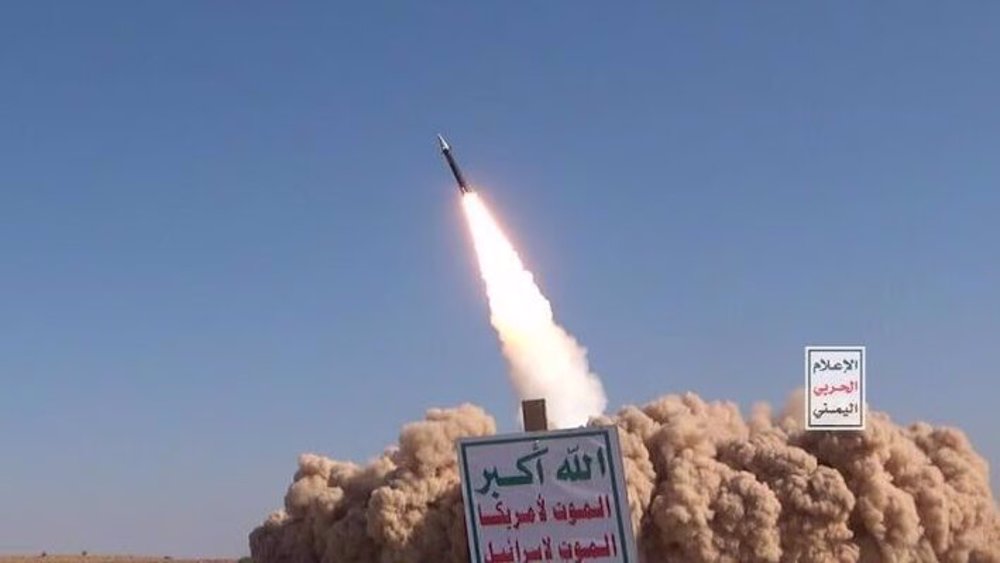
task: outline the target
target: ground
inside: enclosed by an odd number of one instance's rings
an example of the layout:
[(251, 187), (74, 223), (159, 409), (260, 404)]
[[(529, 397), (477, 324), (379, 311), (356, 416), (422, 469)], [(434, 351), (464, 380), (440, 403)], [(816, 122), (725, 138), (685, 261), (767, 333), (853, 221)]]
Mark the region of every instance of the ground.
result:
[(189, 559), (169, 558), (165, 556), (152, 557), (148, 556), (133, 556), (88, 554), (87, 556), (75, 555), (47, 555), (43, 557), (39, 554), (28, 555), (0, 556), (0, 563), (112, 563), (164, 563), (168, 561), (172, 563), (236, 563), (236, 559)]

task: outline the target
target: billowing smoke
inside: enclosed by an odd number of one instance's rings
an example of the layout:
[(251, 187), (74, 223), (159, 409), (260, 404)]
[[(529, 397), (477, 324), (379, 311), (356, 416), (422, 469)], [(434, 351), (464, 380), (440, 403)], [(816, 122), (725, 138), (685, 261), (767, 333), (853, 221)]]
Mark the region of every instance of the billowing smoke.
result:
[[(1000, 562), (1000, 513), (992, 497), (987, 466), (960, 430), (919, 423), (906, 427), (896, 425), (883, 413), (871, 412), (865, 432), (805, 432), (799, 403), (775, 415), (767, 406), (757, 406), (746, 419), (734, 403), (705, 401), (693, 394), (665, 396), (642, 407), (625, 407), (617, 415), (596, 417), (589, 424), (613, 424), (619, 427), (632, 523), (644, 562)], [(251, 550), (256, 563), (468, 562), (455, 442), (458, 437), (494, 434), (494, 420), (479, 407), (464, 405), (453, 409), (429, 411), (423, 421), (404, 426), (398, 444), (365, 467), (306, 453), (285, 497), (285, 507), (250, 534)]]
[(550, 426), (554, 428), (568, 428), (584, 425), (589, 417), (602, 414), (606, 404), (605, 394), (599, 378), (590, 372), (585, 349), (555, 321), (550, 304), (535, 283), (532, 274), (523, 265), (515, 250), (477, 194), (469, 192), (463, 196), (463, 204), (477, 256), (481, 275), (486, 287), (492, 324), (498, 334), (504, 355), (510, 364), (513, 387), (521, 399), (545, 399)]

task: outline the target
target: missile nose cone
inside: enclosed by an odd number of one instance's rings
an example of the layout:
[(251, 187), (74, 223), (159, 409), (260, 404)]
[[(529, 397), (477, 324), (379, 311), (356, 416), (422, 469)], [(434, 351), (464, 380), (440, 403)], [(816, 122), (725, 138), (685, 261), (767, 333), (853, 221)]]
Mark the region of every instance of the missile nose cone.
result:
[(438, 134), (437, 136), (439, 143), (440, 148), (442, 151), (446, 151), (450, 150), (450, 147), (446, 141), (441, 134)]

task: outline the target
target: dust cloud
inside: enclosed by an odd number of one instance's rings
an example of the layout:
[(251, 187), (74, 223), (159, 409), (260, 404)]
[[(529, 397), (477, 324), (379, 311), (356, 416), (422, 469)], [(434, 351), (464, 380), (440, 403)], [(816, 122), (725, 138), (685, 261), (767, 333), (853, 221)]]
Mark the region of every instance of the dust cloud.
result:
[[(706, 401), (693, 394), (665, 396), (640, 407), (627, 406), (613, 416), (592, 417), (589, 425), (615, 425), (619, 428), (632, 523), (643, 562), (1000, 562), (1000, 514), (991, 493), (987, 464), (960, 430), (920, 423), (898, 426), (885, 413), (871, 412), (865, 432), (804, 432), (799, 391), (781, 412), (757, 404), (745, 418), (735, 403)], [(250, 547), (256, 563), (459, 562), (469, 561), (454, 440), (463, 437), (495, 434), (495, 420), (479, 407), (466, 404), (452, 409), (430, 409), (424, 420), (404, 425), (397, 444), (365, 466), (312, 454), (303, 454), (283, 506), (250, 534)]]

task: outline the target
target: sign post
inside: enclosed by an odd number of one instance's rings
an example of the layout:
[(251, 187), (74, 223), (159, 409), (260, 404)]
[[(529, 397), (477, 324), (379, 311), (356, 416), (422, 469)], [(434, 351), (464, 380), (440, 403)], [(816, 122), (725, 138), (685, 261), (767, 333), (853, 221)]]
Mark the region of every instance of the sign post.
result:
[(544, 431), (548, 429), (547, 422), (545, 399), (523, 400), (521, 404), (525, 431)]
[(607, 426), (462, 439), (457, 443), (471, 562), (484, 563), (597, 559), (610, 562), (638, 562), (632, 529), (616, 426)]
[(807, 430), (864, 430), (865, 424), (866, 387), (865, 382), (865, 346), (835, 347), (807, 346), (805, 350), (805, 374), (806, 384), (805, 417)]

